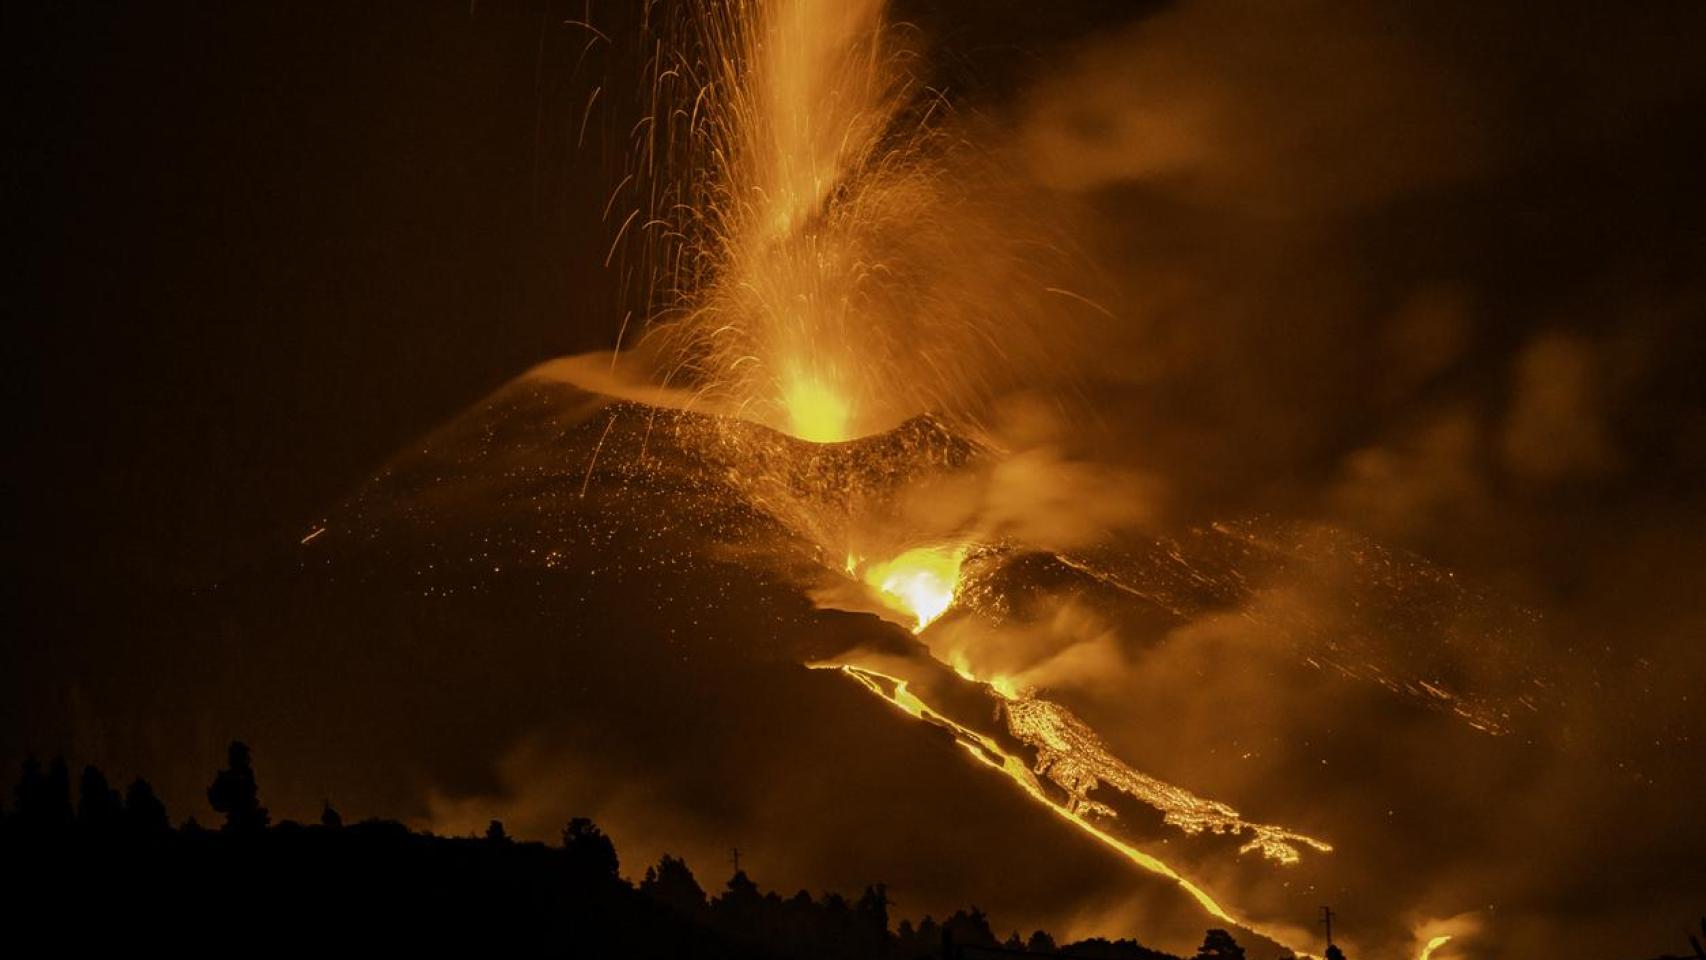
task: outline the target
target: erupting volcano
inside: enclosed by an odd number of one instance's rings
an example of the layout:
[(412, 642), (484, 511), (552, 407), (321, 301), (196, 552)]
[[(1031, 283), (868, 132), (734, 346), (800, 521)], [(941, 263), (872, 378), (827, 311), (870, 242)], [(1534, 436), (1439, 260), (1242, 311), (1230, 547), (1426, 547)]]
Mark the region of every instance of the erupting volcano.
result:
[[(899, 507), (911, 488), (947, 473), (999, 469), (1004, 454), (994, 442), (971, 440), (994, 386), (1022, 380), (1024, 364), (1047, 361), (1028, 333), (1060, 318), (1033, 307), (1051, 294), (1084, 297), (1046, 284), (1042, 226), (1016, 217), (979, 219), (999, 191), (986, 180), (969, 190), (960, 184), (971, 164), (931, 115), (944, 104), (909, 75), (909, 57), (879, 0), (741, 0), (693, 5), (686, 22), (667, 25), (668, 45), (654, 65), (659, 109), (641, 136), (639, 181), (662, 185), (640, 227), (654, 263), (651, 320), (639, 350), (685, 410), (750, 421), (790, 434), (807, 446), (737, 435), (754, 431), (723, 424), (692, 431), (716, 434), (734, 486), (757, 512), (767, 514), (829, 564), (845, 556), (844, 573), (901, 624), (921, 634), (953, 607), (969, 551), (990, 567), (1035, 547), (969, 520), (916, 522)], [(1298, 861), (1300, 846), (1329, 853), (1330, 844), (1280, 828), (1247, 823), (1232, 809), (1126, 767), (1070, 710), (956, 662), (956, 673), (992, 694), (1014, 751), (920, 699), (910, 679), (888, 675), (855, 650), (836, 662), (848, 676), (911, 715), (949, 730), (973, 756), (1004, 772), (1021, 790), (1142, 868), (1177, 882), (1217, 921), (1243, 922), (1154, 854), (1142, 852), (1109, 832), (1117, 811), (1089, 794), (1104, 787), (1149, 805), (1183, 833), (1250, 834), (1239, 852), (1258, 851), (1283, 865)], [(895, 436), (939, 434), (939, 449), (894, 440)], [(705, 459), (702, 439), (682, 446), (687, 457)], [(841, 598), (819, 594), (832, 607), (860, 591), (842, 588)], [(936, 666), (922, 644), (908, 655)], [(814, 451), (810, 444), (846, 444), (843, 450)]]
[[(1234, 923), (1300, 951), (1309, 943), (1297, 898), (1265, 896), (1255, 910), (1216, 890), (1215, 876), (1282, 887), (1299, 861), (1332, 855), (1333, 844), (1299, 830), (1250, 820), (1231, 806), (1137, 769), (1065, 703), (1045, 696), (1048, 658), (1079, 643), (1046, 618), (1085, 608), (1107, 623), (1182, 622), (1240, 595), (1256, 566), (1297, 548), (1261, 545), (1259, 528), (1219, 524), (1191, 545), (1141, 535), (1142, 479), (1109, 473), (1003, 434), (999, 400), (1051, 360), (1047, 336), (1061, 336), (1094, 301), (1069, 287), (1056, 226), (1013, 202), (995, 163), (954, 134), (946, 101), (911, 75), (916, 58), (878, 0), (741, 0), (693, 4), (681, 19), (652, 25), (660, 51), (652, 61), (654, 113), (634, 132), (636, 165), (608, 206), (644, 197), (648, 203), (623, 216), (613, 257), (640, 264), (647, 322), (630, 351), (558, 361), (531, 373), (472, 416), (483, 438), (477, 455), (460, 448), (475, 426), (456, 426), (422, 449), (426, 464), (402, 461), (359, 501), (368, 519), (479, 487), (501, 502), (535, 504), (526, 554), (574, 565), (571, 527), (604, 544), (661, 502), (656, 562), (685, 572), (712, 556), (809, 596), (818, 608), (876, 615), (902, 632), (867, 627), (836, 643), (797, 637), (784, 642), (807, 667), (834, 670), (907, 715), (947, 734), (973, 761), (999, 772), (985, 789), (1012, 789), (1139, 870), (1175, 884), (1208, 922)], [(1504, 702), (1454, 690), (1382, 652), (1320, 639), (1291, 630), (1299, 660), (1366, 677), (1422, 708), (1444, 709), (1485, 730), (1496, 730)], [(1432, 576), (1399, 570), (1370, 546), (1370, 596)], [(1071, 517), (1072, 536), (1037, 535), (1036, 514)], [(1152, 826), (1125, 836), (1130, 816)], [(1451, 593), (1425, 602), (1463, 607)]]
[[(541, 0), (299, 5), (267, 0), (157, 17), (68, 0), (32, 11), (53, 42), (26, 64), (71, 106), (42, 110), (31, 177), (64, 181), (37, 215), (54, 338), (20, 384), (45, 417), (23, 451), (26, 527), (12, 577), (27, 622), (4, 733), (9, 749), (91, 763), (73, 811), (70, 772), (30, 762), (0, 830), (72, 874), (89, 837), (128, 857), (103, 769), (159, 777), (124, 802), (193, 869), (263, 836), (289, 859), (342, 830), (415, 891), (437, 886), (394, 852), (435, 849), (447, 876), (523, 863), (499, 890), (592, 891), (671, 936), (702, 929), (793, 958), (846, 939), (845, 960), (907, 960), (954, 924), (893, 918), (960, 917), (985, 949), (1050, 956), (1492, 960), (1566, 953), (1639, 960), (1695, 908), (1706, 835), (1698, 825), (1706, 416), (1698, 396), (1705, 213), (1692, 195), (1706, 80), (1682, 6), (1534, 15), (1467, 1), (1390, 4), (923, 0)], [(230, 836), (172, 825), (207, 802), (226, 815)], [(527, 921), (547, 940), (558, 908), (540, 897)]]

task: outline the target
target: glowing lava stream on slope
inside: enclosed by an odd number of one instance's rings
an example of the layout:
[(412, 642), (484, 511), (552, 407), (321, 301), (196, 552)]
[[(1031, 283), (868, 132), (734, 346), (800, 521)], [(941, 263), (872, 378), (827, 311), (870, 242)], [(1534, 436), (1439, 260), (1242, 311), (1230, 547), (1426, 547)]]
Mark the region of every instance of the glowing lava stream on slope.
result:
[[(1065, 803), (1051, 796), (1030, 766), (1018, 756), (1002, 748), (994, 739), (970, 728), (933, 709), (910, 690), (907, 681), (873, 669), (843, 663), (821, 662), (806, 664), (809, 669), (836, 669), (911, 717), (948, 731), (959, 745), (981, 763), (1000, 772), (1037, 802), (1140, 868), (1174, 882), (1215, 919), (1253, 931), (1291, 950), (1300, 959), (1314, 956), (1286, 943), (1282, 936), (1255, 923), (1234, 916), (1205, 891), (1163, 861), (1122, 840), (1087, 819), (1085, 812), (1095, 812), (1095, 806), (1084, 807), (1076, 793), (1068, 790), (1073, 799)], [(1237, 814), (1222, 805), (1202, 800), (1176, 788), (1168, 788), (1193, 802)], [(1009, 707), (1020, 702), (1056, 707), (1046, 701), (1026, 698), (1013, 699), (996, 690)], [(1282, 834), (1327, 852), (1332, 847), (1297, 834)], [(1423, 954), (1421, 960), (1449, 938), (1436, 938)], [(1248, 824), (1244, 826), (1259, 831), (1276, 829)], [(1039, 761), (1039, 768), (1050, 763), (1046, 758)]]
[(1214, 917), (1225, 922), (1248, 926), (1231, 915), (1207, 893), (1183, 877), (1164, 862), (1129, 845), (1096, 826), (1074, 810), (1051, 797), (1024, 761), (1003, 749), (991, 738), (967, 727), (932, 709), (909, 690), (906, 681), (867, 668), (835, 663), (807, 663), (810, 669), (837, 669), (912, 717), (948, 730), (968, 753), (987, 766), (1000, 771), (1034, 798), (1056, 814), (1122, 855), (1142, 869), (1174, 881)]
[[(988, 736), (929, 706), (909, 689), (908, 681), (872, 668), (848, 663), (818, 662), (806, 665), (813, 669), (836, 669), (912, 717), (949, 731), (957, 743), (978, 761), (1002, 773), (1030, 797), (1143, 870), (1172, 880), (1212, 917), (1253, 930), (1283, 944), (1279, 938), (1233, 916), (1210, 895), (1160, 859), (1133, 846), (1092, 822), (1091, 817), (1116, 818), (1114, 809), (1089, 797), (1092, 791), (1104, 784), (1161, 811), (1164, 822), (1187, 833), (1252, 834), (1239, 853), (1256, 851), (1284, 865), (1298, 862), (1300, 845), (1330, 853), (1331, 845), (1280, 827), (1246, 821), (1234, 808), (1140, 773), (1115, 757), (1092, 729), (1063, 706), (1016, 688), (1006, 677), (979, 678), (964, 661), (951, 664), (958, 676), (985, 687), (1000, 699), (1009, 734), (1036, 751), (1032, 764)], [(911, 548), (890, 560), (869, 565), (852, 553), (847, 558), (846, 572), (871, 587), (888, 608), (914, 618), (913, 633), (920, 633), (953, 604), (967, 547), (960, 545)], [(1064, 799), (1049, 793), (1044, 778), (1064, 793)]]

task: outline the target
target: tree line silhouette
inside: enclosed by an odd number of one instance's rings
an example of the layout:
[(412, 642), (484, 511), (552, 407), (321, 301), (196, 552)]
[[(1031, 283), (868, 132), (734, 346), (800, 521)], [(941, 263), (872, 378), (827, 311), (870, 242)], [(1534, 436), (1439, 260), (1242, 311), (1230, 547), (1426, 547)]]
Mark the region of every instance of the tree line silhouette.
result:
[[(737, 864), (720, 893), (708, 894), (684, 860), (666, 854), (634, 884), (622, 878), (616, 845), (590, 818), (569, 820), (557, 845), (515, 841), (495, 819), (481, 837), (440, 837), (382, 819), (350, 824), (327, 802), (316, 825), (272, 821), (261, 797), (249, 747), (236, 741), (207, 791), (208, 804), (224, 821), (212, 830), (189, 818), (175, 828), (150, 783), (138, 777), (121, 794), (95, 766), (83, 768), (74, 802), (65, 760), (25, 760), (12, 807), (0, 807), (0, 855), (8, 912), (37, 931), (70, 939), (83, 954), (101, 948), (126, 951), (169, 945), (178, 953), (236, 956), (313, 952), (337, 955), (415, 950), (488, 954), (495, 950), (590, 957), (911, 960), (1027, 955), (1109, 960), (1182, 960), (1131, 940), (1092, 939), (1059, 945), (1046, 931), (998, 938), (985, 914), (973, 906), (945, 918), (891, 921), (891, 903), (883, 884), (869, 885), (859, 896), (764, 893)], [(1242, 960), (1246, 954), (1230, 932), (1210, 929), (1195, 960)]]

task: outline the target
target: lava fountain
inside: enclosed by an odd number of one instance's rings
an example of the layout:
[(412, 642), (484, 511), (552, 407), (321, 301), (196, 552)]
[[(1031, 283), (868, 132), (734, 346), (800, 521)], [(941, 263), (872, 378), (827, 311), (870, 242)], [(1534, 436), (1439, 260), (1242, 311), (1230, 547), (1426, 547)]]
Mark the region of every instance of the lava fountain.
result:
[(651, 94), (657, 107), (634, 135), (635, 169), (611, 200), (635, 203), (620, 232), (635, 231), (647, 327), (636, 349), (662, 383), (691, 393), (698, 408), (751, 420), (816, 443), (838, 442), (888, 429), (923, 412), (972, 423), (995, 393), (1045, 365), (1053, 344), (1089, 306), (1069, 278), (1076, 269), (1061, 233), (1036, 213), (1038, 199), (950, 128), (951, 106), (918, 78), (910, 31), (887, 20), (883, 0), (698, 0), (661, 26)]

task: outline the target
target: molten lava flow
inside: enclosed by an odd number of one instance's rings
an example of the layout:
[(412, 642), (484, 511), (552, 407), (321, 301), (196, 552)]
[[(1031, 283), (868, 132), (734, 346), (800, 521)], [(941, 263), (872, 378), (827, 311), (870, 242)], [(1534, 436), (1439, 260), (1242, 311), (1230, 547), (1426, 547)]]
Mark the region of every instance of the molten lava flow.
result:
[(1037, 697), (1006, 697), (1005, 710), (1009, 733), (1036, 750), (1036, 769), (1067, 793), (1072, 811), (1113, 818), (1114, 810), (1088, 797), (1092, 791), (1104, 784), (1162, 811), (1164, 822), (1190, 835), (1203, 833), (1251, 835), (1239, 853), (1257, 851), (1281, 864), (1294, 864), (1300, 860), (1299, 845), (1331, 853), (1331, 844), (1280, 827), (1247, 821), (1229, 805), (1199, 797), (1186, 790), (1136, 771), (1113, 755), (1093, 730), (1065, 707)]
[(885, 605), (914, 619), (914, 633), (921, 632), (944, 613), (953, 603), (965, 554), (964, 546), (942, 547), (913, 548), (888, 561), (860, 568), (857, 561), (850, 561), (849, 570), (859, 572), (863, 580), (877, 591)]
[[(1087, 799), (1087, 793), (1104, 781), (1162, 810), (1166, 821), (1188, 832), (1241, 833), (1247, 829), (1256, 835), (1242, 850), (1260, 849), (1268, 856), (1289, 863), (1298, 859), (1292, 840), (1325, 852), (1333, 849), (1322, 842), (1277, 828), (1242, 821), (1235, 810), (1135, 772), (1108, 754), (1087, 726), (1060, 705), (1024, 696), (1014, 697), (992, 686), (993, 693), (1002, 700), (1011, 733), (1039, 750), (1034, 768), (991, 737), (934, 709), (910, 690), (907, 681), (873, 669), (842, 663), (807, 663), (810, 669), (837, 669), (908, 715), (947, 731), (974, 759), (1002, 773), (1034, 800), (1141, 869), (1173, 881), (1215, 919), (1247, 928), (1286, 946), (1282, 933), (1232, 915), (1205, 891), (1162, 860), (1127, 843), (1094, 822), (1091, 817), (1115, 818), (1113, 810)], [(1037, 774), (1044, 774), (1067, 794), (1065, 801), (1051, 793)], [(1312, 956), (1291, 947), (1299, 957)]]
[(1453, 939), (1450, 935), (1434, 936), (1423, 948), (1418, 957), (1418, 960), (1429, 960), (1435, 951)]
[(1032, 797), (1075, 826), (1117, 852), (1142, 869), (1174, 881), (1212, 916), (1228, 923), (1243, 923), (1228, 913), (1207, 893), (1183, 877), (1164, 862), (1120, 840), (1092, 823), (1076, 810), (1052, 797), (1021, 758), (1005, 750), (993, 739), (953, 720), (930, 707), (909, 690), (907, 682), (877, 671), (845, 664), (818, 663), (807, 665), (813, 669), (838, 669), (907, 714), (950, 732), (958, 743), (980, 762), (1001, 772)]

